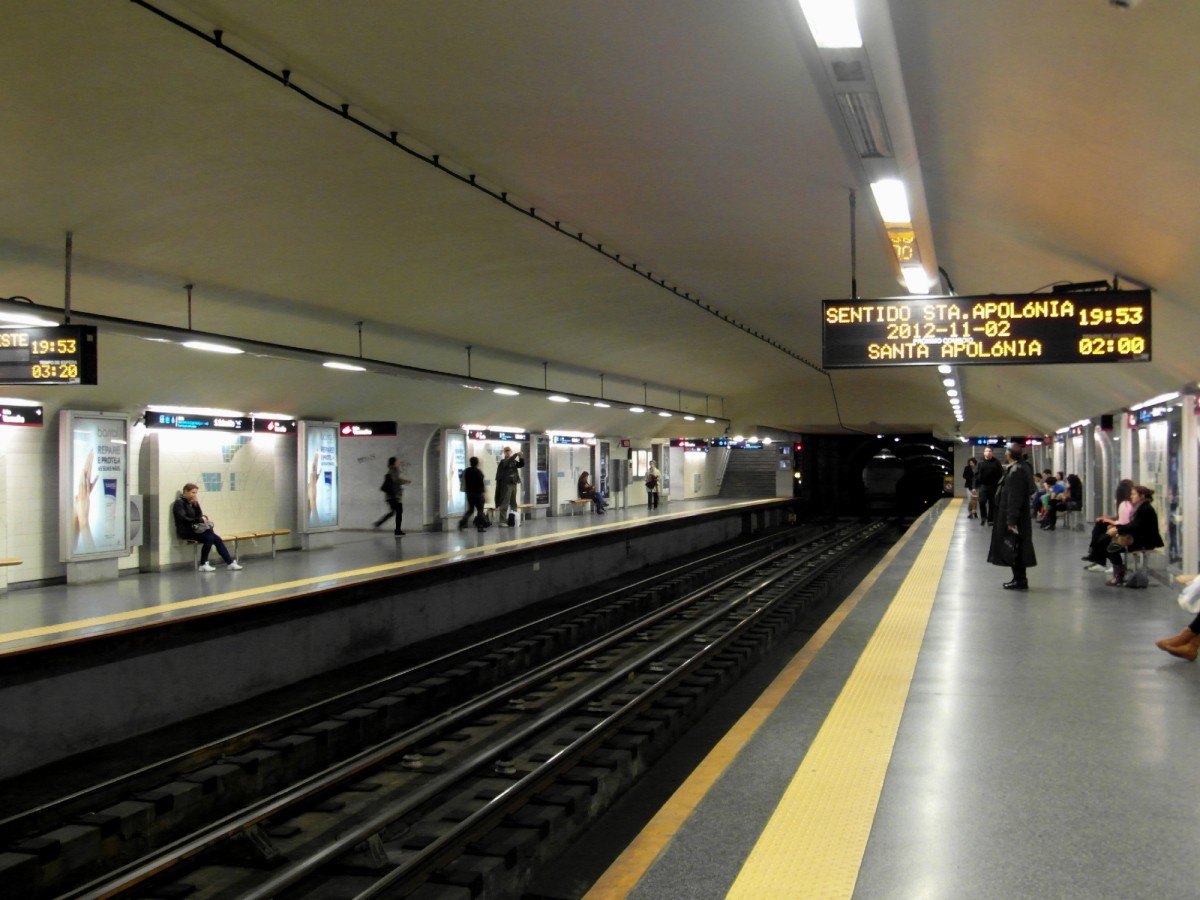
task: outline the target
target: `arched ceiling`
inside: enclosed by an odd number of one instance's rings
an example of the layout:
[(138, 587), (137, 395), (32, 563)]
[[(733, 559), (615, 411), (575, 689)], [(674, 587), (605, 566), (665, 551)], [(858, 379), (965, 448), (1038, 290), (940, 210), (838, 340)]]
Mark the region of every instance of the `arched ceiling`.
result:
[[(482, 379), (717, 416), (738, 426), (807, 431), (958, 431), (932, 369), (821, 370), (821, 299), (849, 296), (852, 273), (864, 298), (903, 294), (885, 235), (795, 0), (605, 0), (338, 2), (331, 0), (165, 0), (152, 6), (125, 0), (42, 0), (6, 6), (0, 36), (0, 295), (62, 306), (66, 232), (72, 233), (71, 304), (79, 312), (187, 328), (190, 316), (193, 329), (353, 356), (378, 359), (456, 375)], [(1197, 151), (1200, 76), (1190, 63), (1200, 5), (1156, 0), (1122, 11), (1103, 1), (859, 0), (863, 29), (894, 134), (911, 125), (910, 159), (924, 186), (922, 241), (961, 294), (1031, 291), (1054, 282), (1131, 277), (1154, 287), (1154, 361), (1120, 365), (973, 367), (963, 371), (965, 433), (1040, 433), (1194, 382), (1200, 266), (1186, 242), (1200, 215), (1186, 186)], [(100, 386), (20, 392), (88, 408), (138, 408), (149, 403), (219, 405), (339, 419), (473, 420), (633, 434), (679, 432), (678, 419), (629, 423), (628, 412), (546, 405), (543, 392), (504, 401), (453, 383), (355, 375), (258, 357), (219, 359), (102, 331)], [(856, 268), (851, 268), (850, 192), (858, 194)], [(156, 9), (223, 43), (267, 73), (156, 13)]]

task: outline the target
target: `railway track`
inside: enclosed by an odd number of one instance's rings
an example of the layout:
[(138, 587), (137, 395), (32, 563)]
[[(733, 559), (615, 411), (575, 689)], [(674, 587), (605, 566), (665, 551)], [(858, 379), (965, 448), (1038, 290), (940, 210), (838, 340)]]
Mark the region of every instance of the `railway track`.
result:
[[(0, 821), (0, 838), (19, 836), (7, 850), (39, 859), (9, 884), (22, 884), (22, 897), (193, 897), (197, 898), (509, 896), (645, 770), (740, 671), (753, 662), (864, 545), (881, 539), (883, 523), (838, 527), (797, 543), (794, 531), (759, 539), (576, 605), (548, 618), (122, 777)], [(73, 839), (87, 832), (88, 847)]]

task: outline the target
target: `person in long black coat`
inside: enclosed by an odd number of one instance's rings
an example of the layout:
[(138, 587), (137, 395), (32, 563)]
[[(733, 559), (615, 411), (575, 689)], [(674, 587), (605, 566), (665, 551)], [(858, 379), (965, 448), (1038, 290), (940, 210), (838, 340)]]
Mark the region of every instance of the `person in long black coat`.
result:
[[(1019, 444), (1006, 448), (1006, 464), (996, 497), (994, 521), (987, 560), (991, 564), (1011, 567), (1012, 578), (1002, 586), (1011, 590), (1028, 590), (1027, 569), (1038, 565), (1032, 539), (1032, 520), (1030, 499), (1035, 491), (1034, 476)], [(1003, 552), (1004, 539), (1008, 534), (1014, 534), (1018, 541), (1016, 560), (1010, 560)]]

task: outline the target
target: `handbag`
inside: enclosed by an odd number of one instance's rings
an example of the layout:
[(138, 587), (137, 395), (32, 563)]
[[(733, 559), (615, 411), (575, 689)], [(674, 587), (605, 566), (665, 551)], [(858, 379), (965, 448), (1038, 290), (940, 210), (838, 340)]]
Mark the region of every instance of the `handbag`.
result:
[(1020, 555), (1020, 535), (1010, 532), (1006, 532), (999, 546), (998, 555), (1001, 564), (1012, 567), (1019, 565)]
[(207, 522), (196, 522), (192, 524), (192, 531), (197, 534), (202, 534), (213, 529), (214, 525), (211, 521)]
[(1129, 549), (1133, 544), (1133, 536), (1128, 534), (1117, 534), (1108, 547), (1108, 552), (1119, 553)]

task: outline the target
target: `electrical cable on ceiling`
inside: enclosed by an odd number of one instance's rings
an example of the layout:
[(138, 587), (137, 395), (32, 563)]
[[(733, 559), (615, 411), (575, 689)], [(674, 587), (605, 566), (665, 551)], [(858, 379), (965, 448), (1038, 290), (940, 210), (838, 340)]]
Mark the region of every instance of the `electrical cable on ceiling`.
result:
[(333, 104), (318, 97), (292, 80), (293, 71), (286, 69), (277, 72), (224, 43), (224, 31), (215, 29), (210, 35), (143, 0), (131, 0), (137, 5), (221, 50), (320, 107), (358, 126), (411, 156), (482, 192), (508, 207), (582, 243), (603, 256), (673, 295), (718, 318), (737, 329), (824, 375), (824, 369), (787, 347), (713, 310), (698, 297), (681, 290), (661, 277), (655, 278), (652, 272), (640, 269), (638, 264), (621, 260), (621, 255), (603, 249), (603, 243), (587, 241), (582, 232), (572, 232), (563, 228), (560, 220), (554, 220), (538, 214), (536, 206), (524, 207), (510, 200), (507, 191), (494, 190), (480, 183), (474, 173), (460, 173), (443, 164), (439, 154), (427, 154), (400, 141), (398, 131), (384, 131), (351, 113), (352, 103)]

